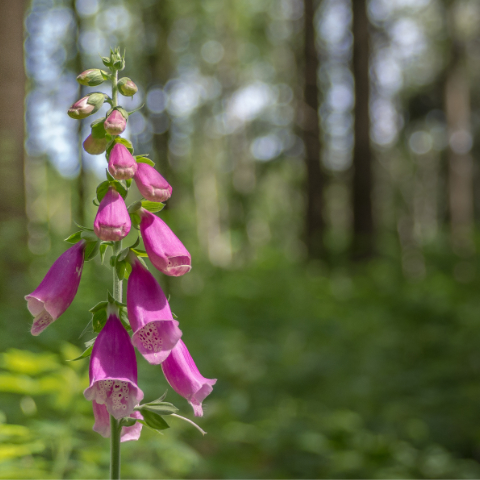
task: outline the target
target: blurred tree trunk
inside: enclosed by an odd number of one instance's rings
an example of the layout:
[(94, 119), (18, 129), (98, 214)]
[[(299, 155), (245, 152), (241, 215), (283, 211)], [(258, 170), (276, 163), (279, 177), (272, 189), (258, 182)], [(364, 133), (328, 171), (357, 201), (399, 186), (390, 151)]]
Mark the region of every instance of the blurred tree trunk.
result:
[(306, 224), (306, 240), (309, 258), (320, 258), (324, 252), (323, 236), (325, 223), (323, 213), (324, 186), (325, 182), (320, 159), (321, 154), (320, 131), (318, 112), (319, 103), (318, 98), (317, 73), (319, 65), (318, 54), (315, 42), (315, 26), (314, 21), (316, 6), (314, 0), (304, 0), (304, 17), (305, 21), (304, 30), (305, 34), (304, 41), (304, 56), (305, 66), (303, 128), (303, 135), (306, 152), (306, 183), (307, 201)]
[(2, 200), (0, 204), (0, 220), (18, 219), (25, 222), (24, 173), (24, 112), (25, 78), (23, 59), (23, 36), (24, 0), (0, 2), (0, 63), (2, 70), (0, 77), (0, 90), (2, 94), (2, 115), (0, 115), (0, 175), (2, 179)]
[[(77, 197), (76, 222), (82, 225), (85, 225), (85, 192), (87, 185), (87, 178), (83, 163), (83, 149), (81, 133), (82, 122), (77, 122), (78, 155), (79, 171), (77, 181)], [(74, 14), (76, 29), (75, 33), (76, 43), (75, 41), (76, 48), (74, 62), (75, 74), (78, 75), (83, 71), (83, 64), (79, 46), (79, 39), (81, 31), (81, 19), (76, 8), (76, 4), (75, 0), (72, 0), (71, 8)], [(84, 89), (79, 83), (78, 88), (79, 93), (77, 98), (82, 98), (84, 93)]]
[[(146, 71), (147, 89), (155, 85), (160, 87), (164, 87), (167, 81), (171, 78), (172, 64), (170, 53), (167, 42), (171, 27), (173, 16), (169, 8), (169, 2), (164, 1), (155, 3), (145, 8), (143, 15), (143, 21), (146, 29), (155, 41), (146, 57)], [(153, 146), (154, 150), (153, 155), (158, 169), (163, 176), (171, 183), (173, 182), (172, 173), (173, 173), (168, 160), (169, 156), (168, 144), (169, 138), (169, 132), (168, 130), (163, 133), (153, 133)], [(166, 112), (159, 115), (150, 115), (150, 121), (154, 129), (154, 132), (158, 130), (155, 125), (165, 121), (169, 121), (165, 118)], [(168, 208), (169, 199), (165, 208)]]
[(8, 281), (1, 282), (1, 296), (5, 298), (13, 297), (12, 293), (18, 296), (18, 292), (23, 278), (22, 274), (25, 268), (26, 222), (24, 170), (24, 118), (25, 80), (23, 47), (24, 15), (25, 4), (23, 0), (0, 2), (0, 63), (1, 67), (0, 84), (0, 92), (2, 92), (2, 113), (0, 117), (0, 176), (2, 180), (2, 193), (0, 205), (0, 247), (9, 246), (7, 255), (2, 255), (0, 267), (3, 272), (8, 273)]
[(472, 141), (470, 118), (470, 88), (466, 60), (465, 44), (459, 39), (455, 29), (454, 7), (457, 2), (451, 2), (446, 12), (450, 35), (450, 62), (447, 68), (446, 75), (444, 97), (444, 109), (446, 117), (449, 141), (448, 152), (448, 199), (452, 246), (456, 254), (468, 256), (474, 252), (473, 235), (474, 213), (473, 174), (473, 160), (470, 152)]
[(370, 89), (369, 72), (369, 59), (370, 55), (369, 40), (369, 21), (368, 21), (366, 0), (352, 0), (353, 12), (353, 71), (355, 83), (355, 108), (354, 112), (355, 122), (354, 132), (355, 142), (353, 156), (353, 190), (352, 201), (353, 223), (353, 234), (352, 253), (354, 258), (359, 259), (371, 257), (374, 252), (375, 235), (373, 218), (372, 203), (373, 178), (372, 173), (372, 155), (370, 139), (369, 93)]

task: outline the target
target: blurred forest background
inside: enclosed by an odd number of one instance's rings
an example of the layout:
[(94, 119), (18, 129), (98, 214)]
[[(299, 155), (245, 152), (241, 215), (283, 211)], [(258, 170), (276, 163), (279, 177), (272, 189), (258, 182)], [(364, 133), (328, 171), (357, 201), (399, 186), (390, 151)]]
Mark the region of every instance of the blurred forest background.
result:
[[(77, 297), (64, 316), (38, 337), (30, 336), (31, 317), (22, 298), (36, 287), (54, 260), (68, 247), (61, 241), (76, 229), (72, 221), (91, 226), (96, 211), (91, 199), (107, 165), (103, 156), (91, 157), (80, 149), (93, 117), (80, 123), (67, 117), (67, 108), (84, 94), (104, 87), (80, 88), (74, 77), (87, 68), (102, 68), (100, 57), (117, 45), (127, 49), (126, 75), (140, 86), (139, 94), (123, 102), (128, 111), (145, 103), (144, 109), (130, 117), (126, 133), (139, 153), (149, 153), (174, 190), (162, 215), (193, 255), (193, 271), (181, 278), (159, 278), (181, 323), (184, 339), (204, 376), (219, 379), (198, 423), (209, 433), (206, 437), (174, 419), (163, 437), (145, 428), (140, 441), (122, 444), (124, 478), (480, 478), (480, 286), (479, 265), (480, 173), (476, 159), (480, 145), (480, 2), (473, 0), (75, 0), (0, 1), (0, 85), (3, 113), (0, 117), (0, 173), (2, 178), (0, 212), (1, 283), (0, 390), (0, 478), (99, 478), (108, 476), (109, 442), (92, 432), (93, 414), (82, 393), (87, 384), (88, 361), (66, 362), (79, 355), (92, 333), (81, 334), (89, 321), (88, 309), (105, 298), (111, 272), (97, 260), (86, 265)], [(159, 368), (151, 368), (139, 357), (140, 385), (147, 399), (157, 398), (168, 387)], [(187, 402), (170, 390), (167, 399), (179, 406), (181, 414), (194, 417)]]

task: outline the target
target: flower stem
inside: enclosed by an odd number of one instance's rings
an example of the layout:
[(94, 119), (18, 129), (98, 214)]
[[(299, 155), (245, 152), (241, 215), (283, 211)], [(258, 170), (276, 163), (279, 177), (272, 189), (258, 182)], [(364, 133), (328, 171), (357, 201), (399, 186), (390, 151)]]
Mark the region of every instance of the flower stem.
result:
[(120, 479), (120, 439), (121, 429), (120, 422), (114, 416), (110, 415), (111, 436), (110, 437), (111, 456), (110, 467), (110, 479)]
[[(112, 415), (110, 415), (110, 424), (111, 428), (110, 445), (111, 452), (110, 459), (110, 479), (120, 479), (120, 456), (120, 448), (121, 428), (119, 421)], [(113, 271), (113, 296), (116, 301), (122, 302), (123, 300), (122, 280), (120, 280), (114, 266)], [(118, 89), (117, 85), (118, 77), (118, 71), (114, 70), (112, 77), (112, 106), (118, 106)], [(114, 241), (113, 252), (114, 257), (118, 255), (122, 248), (122, 240), (115, 242)]]
[[(122, 280), (119, 279), (115, 268), (113, 268), (113, 296), (115, 300), (119, 302), (123, 302), (123, 295)], [(121, 240), (117, 242), (114, 242), (113, 251), (113, 256), (117, 256), (120, 252), (122, 248), (122, 242)]]
[(118, 80), (118, 71), (114, 69), (112, 77), (112, 107), (118, 106), (118, 88), (117, 84)]

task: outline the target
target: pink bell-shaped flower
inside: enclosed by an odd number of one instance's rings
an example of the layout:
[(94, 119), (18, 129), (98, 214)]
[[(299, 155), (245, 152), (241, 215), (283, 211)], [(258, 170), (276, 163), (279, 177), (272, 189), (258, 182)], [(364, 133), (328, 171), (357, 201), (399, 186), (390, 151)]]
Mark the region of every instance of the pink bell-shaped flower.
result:
[(193, 408), (195, 416), (203, 416), (202, 402), (213, 390), (212, 386), (216, 383), (217, 379), (206, 379), (201, 375), (188, 350), (183, 341), (179, 340), (177, 344), (170, 354), (162, 364), (162, 370), (168, 382), (175, 392), (187, 399)]
[(113, 177), (118, 180), (124, 180), (132, 178), (137, 171), (137, 163), (135, 159), (124, 145), (120, 143), (116, 143), (112, 149), (109, 156), (108, 170)]
[(137, 387), (137, 366), (134, 347), (131, 343), (129, 335), (121, 323), (116, 313), (108, 312), (108, 320), (96, 339), (91, 355), (89, 371), (90, 385), (84, 392), (85, 399), (93, 401), (100, 405), (105, 405), (108, 412), (117, 419), (131, 415), (135, 406), (143, 399), (143, 392)]
[(117, 110), (113, 110), (113, 111), (106, 119), (104, 123), (105, 132), (111, 135), (118, 135), (122, 133), (125, 129), (128, 121), (124, 117), (121, 112)]
[(138, 211), (141, 216), (140, 230), (149, 259), (156, 268), (163, 273), (170, 276), (181, 276), (191, 270), (191, 256), (187, 250), (181, 242), (164, 222), (159, 217), (142, 208)]
[(124, 201), (121, 195), (117, 192), (113, 186), (110, 186), (104, 197), (100, 203), (94, 223), (94, 232), (102, 241), (119, 241), (128, 235), (131, 227), (131, 220)]
[(174, 320), (167, 300), (160, 286), (152, 275), (141, 263), (133, 253), (129, 256), (132, 266), (132, 271), (128, 279), (127, 298), (128, 317), (133, 330), (132, 343), (150, 364), (159, 364), (165, 360), (180, 338), (182, 333), (178, 326), (178, 321)]
[(30, 294), (25, 297), (29, 311), (35, 317), (33, 323), (31, 330), (32, 335), (37, 336), (49, 325), (65, 312), (72, 302), (77, 292), (81, 277), (84, 261), (84, 255), (85, 241), (81, 240), (66, 251), (56, 260), (38, 287)]
[[(93, 428), (93, 430), (105, 438), (109, 438), (111, 435), (110, 420), (110, 416), (105, 404), (99, 404), (94, 400), (92, 404), (95, 422)], [(124, 426), (121, 431), (121, 442), (136, 440), (138, 440), (140, 436), (142, 428), (142, 423), (137, 422), (132, 426), (128, 427)], [(129, 417), (143, 420), (143, 416), (138, 411), (133, 411)]]
[(155, 168), (145, 163), (138, 163), (136, 175), (133, 177), (140, 192), (145, 199), (154, 202), (163, 202), (169, 199), (172, 193), (172, 188), (169, 184), (160, 174)]

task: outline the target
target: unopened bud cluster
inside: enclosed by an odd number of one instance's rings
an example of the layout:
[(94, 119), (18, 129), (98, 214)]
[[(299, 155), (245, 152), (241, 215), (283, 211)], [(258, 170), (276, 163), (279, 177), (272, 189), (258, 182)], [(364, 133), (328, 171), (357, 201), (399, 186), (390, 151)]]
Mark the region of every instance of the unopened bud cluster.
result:
[[(67, 114), (74, 119), (83, 119), (95, 113), (105, 104), (111, 107), (105, 114), (91, 123), (91, 132), (83, 142), (84, 151), (93, 155), (106, 154), (106, 180), (98, 185), (94, 202), (99, 207), (92, 228), (83, 227), (67, 239), (73, 246), (57, 259), (37, 289), (26, 297), (28, 308), (35, 317), (31, 332), (36, 336), (64, 313), (74, 299), (79, 285), (84, 263), (100, 253), (102, 260), (108, 247), (115, 249), (110, 261), (118, 281), (128, 280), (126, 308), (119, 298), (109, 297), (91, 309), (93, 329), (98, 335), (90, 349), (90, 385), (85, 391), (85, 398), (92, 400), (95, 419), (94, 430), (105, 436), (109, 435), (110, 415), (123, 421), (122, 441), (138, 439), (142, 424), (135, 422), (141, 418), (154, 429), (160, 419), (152, 419), (152, 410), (164, 416), (177, 410), (162, 398), (152, 404), (138, 405), (144, 396), (137, 384), (137, 369), (134, 347), (153, 365), (161, 364), (165, 377), (175, 391), (188, 400), (197, 416), (202, 416), (202, 401), (211, 391), (216, 380), (206, 379), (201, 375), (182, 340), (178, 321), (173, 318), (168, 302), (159, 284), (146, 267), (142, 257), (148, 257), (154, 267), (165, 275), (178, 276), (188, 273), (191, 268), (191, 258), (189, 252), (164, 221), (154, 214), (162, 209), (172, 193), (172, 188), (154, 167), (154, 163), (144, 155), (134, 155), (132, 144), (120, 135), (125, 131), (130, 113), (117, 103), (118, 93), (127, 97), (135, 94), (138, 90), (134, 82), (126, 77), (118, 79), (118, 74), (125, 66), (125, 59), (118, 48), (107, 57), (102, 57), (103, 64), (110, 70), (88, 69), (76, 78), (81, 85), (96, 86), (106, 81), (112, 81), (112, 97), (102, 93), (90, 93), (73, 104)], [(146, 250), (138, 249), (140, 238), (130, 247), (122, 249), (120, 243), (131, 231), (132, 223), (140, 233)], [(127, 207), (125, 201), (132, 184), (133, 179), (143, 199)]]

